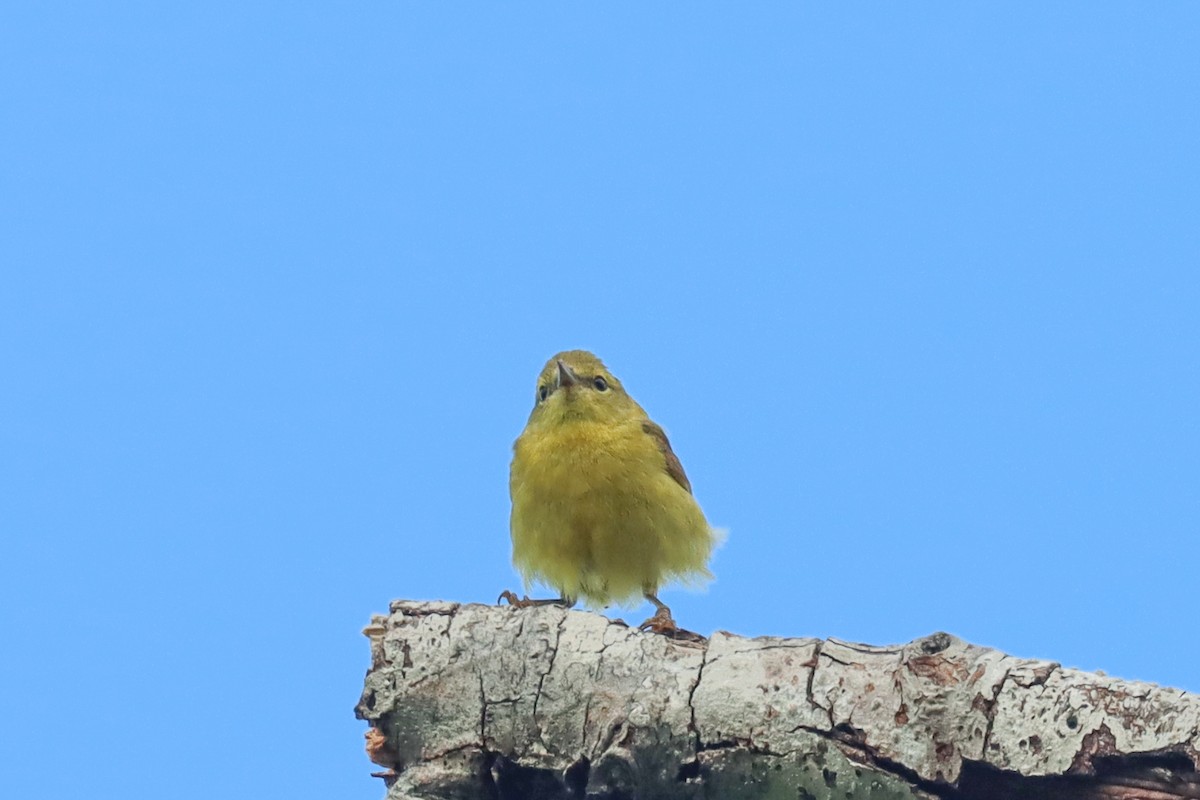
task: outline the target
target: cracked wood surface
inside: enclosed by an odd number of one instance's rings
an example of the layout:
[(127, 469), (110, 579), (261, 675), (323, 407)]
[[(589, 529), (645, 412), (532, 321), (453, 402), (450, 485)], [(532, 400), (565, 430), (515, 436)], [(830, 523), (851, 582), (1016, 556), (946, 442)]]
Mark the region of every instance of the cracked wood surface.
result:
[(369, 722), (368, 751), (373, 761), (387, 767), (388, 798), (629, 797), (989, 798), (1018, 797), (1200, 798), (1200, 697), (1176, 690), (1063, 668), (1055, 663), (1017, 658), (940, 633), (900, 646), (875, 647), (828, 639), (744, 638), (719, 631), (704, 643), (681, 642), (634, 629), (600, 615), (548, 606), (528, 608), (399, 601), (367, 627), (373, 660), (356, 713)]

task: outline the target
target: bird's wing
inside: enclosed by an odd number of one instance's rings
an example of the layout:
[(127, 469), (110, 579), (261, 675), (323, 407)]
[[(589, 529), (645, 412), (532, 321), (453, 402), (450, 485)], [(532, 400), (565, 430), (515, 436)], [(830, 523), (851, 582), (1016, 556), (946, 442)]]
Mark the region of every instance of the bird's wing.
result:
[(681, 462), (672, 449), (664, 430), (654, 422), (647, 420), (642, 423), (643, 430), (655, 441), (658, 448), (665, 458), (667, 473), (690, 494), (692, 489)]

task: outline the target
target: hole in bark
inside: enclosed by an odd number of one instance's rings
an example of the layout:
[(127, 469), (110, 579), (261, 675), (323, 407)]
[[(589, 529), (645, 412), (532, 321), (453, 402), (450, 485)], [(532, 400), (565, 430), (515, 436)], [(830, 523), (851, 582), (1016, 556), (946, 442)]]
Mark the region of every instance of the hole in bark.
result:
[(480, 783), (481, 797), (487, 800), (499, 800), (499, 795), (492, 772), (492, 766), (495, 759), (495, 754), (484, 751), (482, 758), (479, 763), (479, 771), (478, 775)]
[(547, 800), (556, 800), (567, 797), (565, 788), (557, 775), (552, 770), (521, 766), (499, 755), (494, 761), (489, 771), (494, 780), (496, 792), (496, 800), (525, 800), (529, 798), (543, 798)]
[(1073, 730), (1078, 727), (1078, 722), (1077, 718), (1073, 713), (1066, 718), (1066, 724), (1069, 728)]
[(721, 740), (703, 744), (699, 749), (701, 752), (705, 751), (738, 747), (740, 743), (735, 740), (730, 739), (728, 740)]
[(1190, 759), (1171, 753), (1167, 754), (1099, 757), (1096, 766), (1103, 766), (1104, 775), (1098, 769), (1096, 775), (1025, 776), (976, 762), (965, 761), (955, 794), (937, 794), (964, 800), (1024, 800), (1031, 797), (1040, 800), (1081, 800), (1085, 798), (1185, 798), (1200, 797), (1200, 781), (1196, 780)]
[(855, 742), (861, 742), (862, 738), (861, 731), (857, 729), (853, 726), (847, 723), (840, 723), (834, 727), (833, 731)]
[(699, 777), (701, 769), (699, 760), (694, 760), (680, 765), (676, 778), (677, 782), (682, 782)]
[(564, 773), (564, 782), (570, 793), (578, 797), (585, 797), (590, 773), (591, 764), (589, 759), (585, 756), (581, 756), (578, 760), (569, 766)]
[(1093, 762), (1097, 776), (1106, 776), (1134, 774), (1164, 770), (1174, 773), (1185, 774), (1193, 772), (1193, 762), (1184, 753), (1148, 753), (1113, 756), (1098, 756)]

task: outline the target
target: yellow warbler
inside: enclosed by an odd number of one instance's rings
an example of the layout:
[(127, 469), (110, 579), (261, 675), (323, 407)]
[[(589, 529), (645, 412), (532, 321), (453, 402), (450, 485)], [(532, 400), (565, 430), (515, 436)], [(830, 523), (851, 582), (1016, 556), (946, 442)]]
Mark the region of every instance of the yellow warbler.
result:
[(717, 539), (691, 492), (691, 485), (662, 428), (654, 423), (594, 354), (575, 349), (552, 356), (538, 377), (535, 405), (524, 430), (515, 443), (510, 478), (513, 561), (527, 583), (538, 580), (560, 591), (561, 600), (531, 601), (506, 592), (501, 596), (516, 605), (561, 602), (571, 606), (578, 598), (595, 607), (629, 602), (643, 596), (654, 604), (658, 613), (641, 625), (663, 633), (677, 631), (669, 609), (655, 597), (659, 587), (670, 579), (689, 581), (711, 577), (706, 565)]

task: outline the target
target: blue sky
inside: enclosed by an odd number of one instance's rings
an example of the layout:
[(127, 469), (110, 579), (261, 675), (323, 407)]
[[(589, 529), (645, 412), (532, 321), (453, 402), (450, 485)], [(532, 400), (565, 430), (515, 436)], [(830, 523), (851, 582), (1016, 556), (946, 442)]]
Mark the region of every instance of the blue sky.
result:
[(894, 643), (942, 630), (1014, 653), (1200, 691), (1195, 572), (1200, 550), (1200, 225), (1200, 10), (1193, 4), (1007, 4), (996, 6), (530, 4), (516, 7), (401, 2), (287, 6), (211, 2), (188, 8), (157, 3), (11, 4), (0, 14), (0, 266), (0, 622), (0, 708), (6, 751), (0, 778), (14, 797), (379, 797), (352, 713), (369, 653), (358, 629), (395, 597), (487, 602), (519, 583), (509, 563), (507, 474), (511, 443), (525, 424), (539, 367), (560, 348), (594, 349), (669, 434), (711, 521), (731, 531), (706, 593), (663, 592), (687, 628)]

